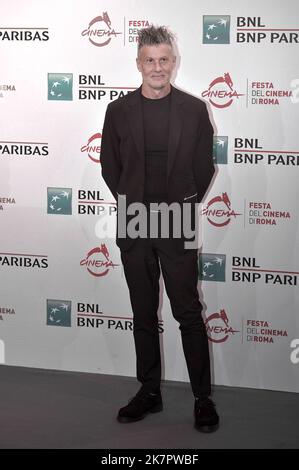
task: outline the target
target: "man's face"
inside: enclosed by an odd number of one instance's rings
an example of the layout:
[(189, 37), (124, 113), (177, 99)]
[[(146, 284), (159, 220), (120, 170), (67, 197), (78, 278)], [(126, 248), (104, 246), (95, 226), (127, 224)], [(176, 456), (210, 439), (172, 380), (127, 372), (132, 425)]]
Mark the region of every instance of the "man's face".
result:
[(143, 77), (143, 85), (154, 90), (160, 90), (169, 85), (172, 73), (174, 69), (176, 58), (173, 53), (171, 46), (167, 44), (158, 44), (160, 45), (147, 46), (143, 46), (140, 51), (137, 60), (137, 66)]

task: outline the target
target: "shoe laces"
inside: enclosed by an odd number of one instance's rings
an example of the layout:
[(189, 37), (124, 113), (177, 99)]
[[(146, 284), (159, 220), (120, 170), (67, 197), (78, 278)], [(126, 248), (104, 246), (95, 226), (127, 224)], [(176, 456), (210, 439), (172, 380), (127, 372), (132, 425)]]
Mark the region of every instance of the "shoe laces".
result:
[(139, 390), (136, 395), (132, 397), (129, 401), (130, 404), (134, 404), (145, 400), (149, 394), (146, 394), (143, 390)]
[(212, 399), (208, 398), (207, 398), (202, 402), (201, 403), (198, 399), (196, 402), (196, 408), (200, 410), (200, 409), (204, 408), (206, 409), (211, 408), (209, 409), (215, 408), (215, 404)]

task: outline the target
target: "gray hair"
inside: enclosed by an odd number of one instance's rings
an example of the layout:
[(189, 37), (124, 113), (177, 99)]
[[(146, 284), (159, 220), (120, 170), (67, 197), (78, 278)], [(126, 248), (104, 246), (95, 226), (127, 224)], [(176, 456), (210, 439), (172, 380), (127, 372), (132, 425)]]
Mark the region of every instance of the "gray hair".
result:
[(156, 27), (152, 25), (148, 27), (140, 29), (137, 34), (138, 34), (138, 54), (139, 56), (140, 49), (144, 46), (149, 46), (163, 44), (167, 44), (173, 47), (174, 36), (172, 32), (171, 32), (164, 26)]

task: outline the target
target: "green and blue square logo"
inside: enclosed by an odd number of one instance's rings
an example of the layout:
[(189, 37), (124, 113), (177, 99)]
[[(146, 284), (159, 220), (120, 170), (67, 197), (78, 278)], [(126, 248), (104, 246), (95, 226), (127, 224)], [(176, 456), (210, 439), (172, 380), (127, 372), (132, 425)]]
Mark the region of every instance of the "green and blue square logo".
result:
[(230, 44), (230, 16), (224, 15), (203, 15), (203, 44)]
[(227, 164), (228, 158), (228, 136), (214, 136), (213, 139), (213, 160), (215, 164)]
[(47, 300), (47, 325), (52, 326), (58, 326), (71, 327), (71, 301), (67, 300)]
[(48, 73), (48, 100), (62, 100), (64, 101), (73, 100), (73, 74), (67, 73), (66, 74), (60, 73)]
[(47, 214), (64, 215), (72, 215), (72, 188), (61, 188), (47, 187)]
[(225, 282), (226, 255), (222, 254), (200, 253), (199, 256), (199, 279), (205, 281), (210, 281)]

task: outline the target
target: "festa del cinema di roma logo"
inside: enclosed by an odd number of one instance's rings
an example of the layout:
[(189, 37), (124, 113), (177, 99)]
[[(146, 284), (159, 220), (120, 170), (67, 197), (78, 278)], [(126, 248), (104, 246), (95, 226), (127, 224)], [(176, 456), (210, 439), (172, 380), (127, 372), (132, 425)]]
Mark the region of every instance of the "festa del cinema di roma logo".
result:
[(102, 134), (100, 133), (94, 133), (88, 140), (87, 144), (82, 146), (81, 148), (81, 152), (87, 154), (90, 160), (96, 163), (100, 163), (100, 159), (101, 143)]
[(96, 277), (102, 277), (108, 274), (109, 270), (114, 267), (119, 265), (112, 262), (110, 258), (109, 252), (106, 246), (103, 242), (99, 247), (94, 248), (88, 252), (86, 257), (80, 263), (81, 266), (86, 266), (87, 271), (92, 275)]
[(82, 31), (82, 36), (88, 36), (89, 40), (94, 46), (101, 47), (108, 45), (113, 37), (115, 37), (120, 34), (123, 34), (120, 32), (116, 32), (111, 26), (111, 21), (107, 12), (103, 12), (102, 14), (92, 19), (89, 24), (87, 29)]
[(222, 227), (227, 226), (230, 222), (232, 218), (236, 218), (238, 216), (242, 214), (234, 211), (231, 207), (231, 202), (226, 192), (211, 199), (203, 210), (201, 215), (206, 215), (207, 219), (213, 226), (218, 227)]
[(237, 92), (234, 88), (232, 79), (229, 73), (224, 73), (224, 75), (216, 78), (209, 84), (209, 88), (201, 93), (203, 98), (208, 98), (210, 103), (215, 107), (220, 108), (224, 108), (228, 107), (232, 104), (234, 99), (245, 95)]
[(220, 312), (216, 312), (212, 314), (206, 319), (205, 324), (207, 332), (208, 338), (211, 342), (217, 343), (221, 343), (226, 342), (230, 335), (234, 335), (235, 333), (239, 333), (239, 330), (235, 330), (231, 327), (229, 323), (229, 319), (224, 309), (221, 309)]

